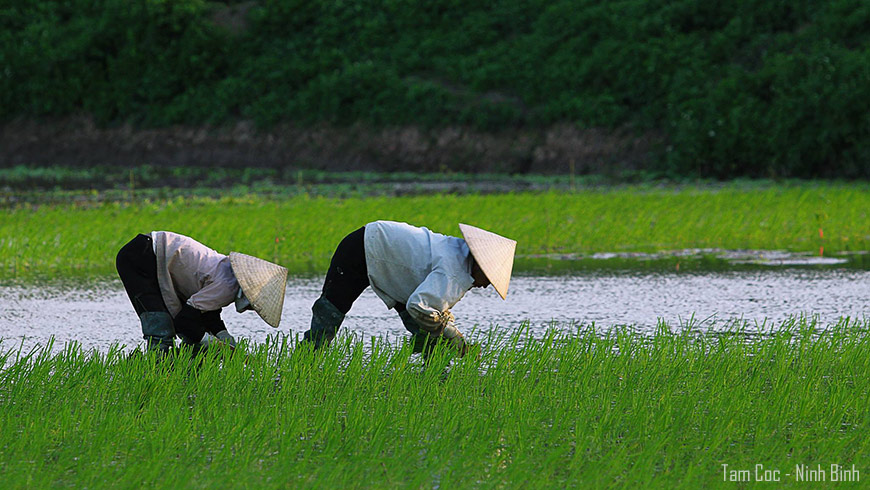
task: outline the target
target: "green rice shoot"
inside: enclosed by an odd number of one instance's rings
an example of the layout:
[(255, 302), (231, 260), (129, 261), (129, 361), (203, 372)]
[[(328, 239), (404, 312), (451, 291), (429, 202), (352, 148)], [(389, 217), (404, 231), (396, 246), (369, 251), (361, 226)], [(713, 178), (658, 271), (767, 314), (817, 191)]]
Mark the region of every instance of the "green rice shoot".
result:
[[(150, 356), (128, 359), (123, 348), (86, 352), (76, 345), (40, 347), (26, 353), (0, 343), (0, 468), (4, 488), (178, 488), (601, 488), (698, 488), (723, 486), (723, 466), (752, 469), (757, 464), (794, 474), (795, 465), (838, 464), (866, 471), (870, 462), (870, 321), (844, 319), (828, 327), (802, 316), (763, 331), (735, 325), (728, 333), (703, 333), (692, 328), (673, 330), (662, 323), (654, 335), (641, 335), (628, 328), (561, 327), (534, 339), (528, 328), (506, 335), (494, 328), (472, 334), (485, 347), (480, 358), (455, 359), (442, 350), (425, 366), (406, 344), (342, 336), (329, 349), (315, 354), (284, 338), (243, 348), (228, 359), (211, 352), (199, 362), (180, 356), (171, 363)], [(800, 487), (790, 476), (782, 481)]]
[(186, 234), (223, 253), (237, 250), (285, 265), (292, 274), (323, 274), (335, 247), (344, 236), (368, 222), (380, 219), (403, 221), (449, 235), (459, 235), (458, 223), (462, 222), (488, 229), (517, 240), (517, 271), (522, 271), (527, 257), (606, 252), (652, 252), (693, 248), (780, 250), (828, 255), (843, 252), (865, 252), (870, 244), (870, 194), (863, 183), (805, 183), (778, 187), (737, 184), (714, 187), (665, 187), (635, 186), (589, 189), (576, 192), (535, 192), (481, 195), (433, 195), (402, 197), (379, 196), (344, 198), (301, 195), (273, 198), (250, 195), (220, 198), (179, 197), (141, 201), (43, 205), (29, 204), (0, 209), (0, 278), (114, 276), (114, 257), (121, 246), (138, 234), (162, 229)]

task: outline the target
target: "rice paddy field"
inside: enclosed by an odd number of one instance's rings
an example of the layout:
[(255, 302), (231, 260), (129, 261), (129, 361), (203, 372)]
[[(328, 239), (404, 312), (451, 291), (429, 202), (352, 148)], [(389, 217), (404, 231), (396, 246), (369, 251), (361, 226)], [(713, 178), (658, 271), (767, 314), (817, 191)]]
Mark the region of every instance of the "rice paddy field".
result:
[[(870, 341), (867, 321), (843, 321), (822, 332), (811, 322), (795, 321), (754, 339), (739, 331), (711, 336), (689, 331), (673, 332), (664, 324), (653, 337), (618, 330), (555, 332), (534, 339), (523, 333), (482, 335), (484, 349), (480, 358), (453, 359), (442, 350), (424, 367), (406, 345), (344, 340), (317, 354), (285, 341), (256, 345), (222, 358), (214, 351), (196, 362), (180, 354), (173, 362), (147, 357), (128, 359), (117, 351), (85, 352), (73, 345), (52, 356), (43, 350), (5, 353), (7, 365), (0, 374), (0, 465), (4, 488), (216, 488), (687, 488), (756, 486), (756, 476), (779, 480), (766, 484), (777, 488), (860, 487), (869, 463)], [(821, 484), (799, 473), (802, 466), (827, 473)], [(736, 469), (749, 479), (737, 484), (731, 480)]]
[[(233, 355), (213, 349), (195, 360), (183, 352), (170, 359), (129, 355), (122, 345), (87, 350), (75, 343), (24, 348), (0, 340), (0, 485), (4, 488), (573, 488), (862, 488), (870, 473), (870, 319), (844, 317), (824, 324), (795, 310), (796, 317), (758, 329), (736, 322), (731, 329), (712, 331), (661, 322), (652, 334), (617, 325), (554, 325), (542, 334), (527, 324), (509, 331), (485, 320), (469, 336), (482, 346), (481, 356), (458, 359), (440, 350), (427, 364), (401, 340), (343, 334), (332, 347), (316, 354), (298, 346), (293, 336), (279, 335), (258, 343), (244, 343)], [(340, 238), (375, 218), (405, 221), (455, 236), (460, 221), (486, 228), (518, 240), (517, 274), (570, 270), (579, 258), (608, 253), (652, 253), (677, 250), (777, 250), (821, 256), (862, 255), (870, 240), (870, 187), (849, 183), (795, 183), (760, 185), (737, 183), (705, 186), (644, 185), (533, 192), (414, 195), (325, 196), (312, 193), (267, 196), (235, 191), (222, 195), (178, 194), (132, 199), (89, 199), (86, 192), (68, 202), (22, 201), (0, 207), (0, 282), (30, 284), (114, 276), (114, 254), (135, 234), (162, 228), (187, 234), (220, 251), (237, 250), (281, 263), (295, 275), (322, 275)]]
[(773, 186), (731, 184), (713, 187), (624, 186), (617, 188), (596, 188), (572, 192), (540, 192), (454, 195), (444, 194), (409, 196), (325, 197), (306, 194), (267, 199), (252, 193), (225, 197), (176, 197), (100, 202), (85, 201), (57, 204), (22, 203), (0, 208), (0, 278), (32, 277), (105, 276), (114, 274), (114, 257), (118, 249), (137, 234), (164, 229), (186, 234), (223, 253), (234, 250), (265, 258), (287, 266), (292, 274), (319, 274), (325, 270), (335, 246), (346, 234), (377, 218), (404, 221), (447, 234), (459, 235), (457, 223), (466, 222), (518, 240), (518, 271), (528, 264), (524, 259), (604, 252), (644, 252), (696, 248), (783, 250), (821, 254), (867, 251), (870, 240), (870, 188), (865, 184), (807, 184)]

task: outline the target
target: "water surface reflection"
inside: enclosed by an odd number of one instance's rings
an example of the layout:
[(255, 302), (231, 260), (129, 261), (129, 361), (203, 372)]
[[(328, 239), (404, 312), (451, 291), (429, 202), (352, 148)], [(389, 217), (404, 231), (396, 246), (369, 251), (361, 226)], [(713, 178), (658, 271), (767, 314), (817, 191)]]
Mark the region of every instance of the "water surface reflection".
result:
[[(795, 269), (704, 272), (588, 272), (556, 276), (518, 276), (512, 281), (507, 301), (503, 301), (491, 290), (471, 290), (454, 310), (460, 327), (466, 332), (474, 328), (517, 329), (525, 320), (530, 322), (533, 333), (540, 334), (551, 324), (563, 330), (593, 324), (603, 329), (618, 325), (627, 325), (641, 332), (652, 333), (660, 319), (677, 328), (694, 316), (696, 327), (709, 330), (727, 329), (736, 318), (754, 324), (777, 323), (797, 314), (818, 315), (823, 324), (834, 323), (841, 315), (862, 318), (868, 314), (866, 303), (870, 271), (850, 269)], [(138, 322), (118, 280), (71, 285), (0, 285), (0, 334), (3, 350), (23, 345), (25, 349), (46, 343), (53, 334), (58, 347), (69, 341), (78, 341), (86, 348), (104, 350), (111, 344), (137, 345), (141, 340)], [(238, 314), (229, 306), (222, 314), (232, 334), (257, 342), (264, 342), (267, 336), (276, 333), (301, 335), (310, 320), (310, 306), (319, 294), (321, 278), (290, 278), (280, 329), (272, 329), (251, 312)], [(343, 328), (365, 337), (376, 335), (394, 339), (405, 335), (401, 321), (368, 289), (349, 313)]]

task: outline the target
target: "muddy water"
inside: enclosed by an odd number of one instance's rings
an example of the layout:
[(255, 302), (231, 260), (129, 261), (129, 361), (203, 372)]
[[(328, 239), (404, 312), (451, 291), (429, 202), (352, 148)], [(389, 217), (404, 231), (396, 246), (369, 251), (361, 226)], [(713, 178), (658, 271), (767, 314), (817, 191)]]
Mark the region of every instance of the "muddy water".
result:
[[(528, 320), (534, 333), (542, 333), (550, 324), (565, 330), (592, 323), (601, 328), (627, 324), (640, 332), (653, 332), (660, 319), (675, 327), (685, 325), (692, 317), (697, 328), (712, 330), (727, 329), (733, 320), (741, 319), (751, 325), (767, 322), (775, 324), (795, 315), (818, 315), (823, 323), (832, 323), (842, 316), (862, 318), (870, 313), (866, 302), (870, 291), (870, 271), (838, 269), (797, 269), (690, 273), (598, 272), (546, 277), (514, 277), (507, 301), (502, 301), (492, 289), (470, 291), (453, 310), (463, 331), (484, 328), (515, 329)], [(73, 285), (0, 285), (0, 350), (44, 344), (54, 335), (57, 349), (68, 341), (78, 341), (85, 347), (105, 351), (112, 342), (131, 347), (142, 342), (137, 319), (119, 281)], [(230, 306), (224, 310), (223, 317), (232, 334), (255, 342), (264, 342), (269, 334), (301, 335), (310, 320), (310, 306), (319, 294), (321, 278), (303, 279), (289, 280), (281, 327), (273, 330), (250, 311), (239, 315)], [(376, 335), (394, 340), (406, 335), (400, 320), (368, 289), (350, 311), (342, 328), (364, 337)]]

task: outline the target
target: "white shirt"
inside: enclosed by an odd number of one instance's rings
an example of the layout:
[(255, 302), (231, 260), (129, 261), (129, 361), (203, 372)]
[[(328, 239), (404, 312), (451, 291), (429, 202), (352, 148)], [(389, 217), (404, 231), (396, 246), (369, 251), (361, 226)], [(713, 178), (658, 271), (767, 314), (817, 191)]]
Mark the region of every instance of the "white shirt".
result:
[(366, 225), (364, 242), (369, 281), (373, 289), (390, 309), (399, 303), (404, 304), (413, 318), (425, 328), (436, 329), (441, 323), (442, 315), (455, 305), (472, 286), (474, 281), (471, 275), (472, 259), (469, 248), (463, 239), (436, 233), (427, 229), (391, 221), (376, 221)]
[(151, 235), (155, 254), (157, 258), (157, 270), (158, 282), (164, 302), (170, 314), (174, 317), (182, 310), (182, 298), (187, 298), (186, 303), (201, 311), (219, 310), (233, 301), (239, 287), (237, 280), (232, 270), (228, 256), (217, 252), (189, 237), (168, 231), (153, 231)]

